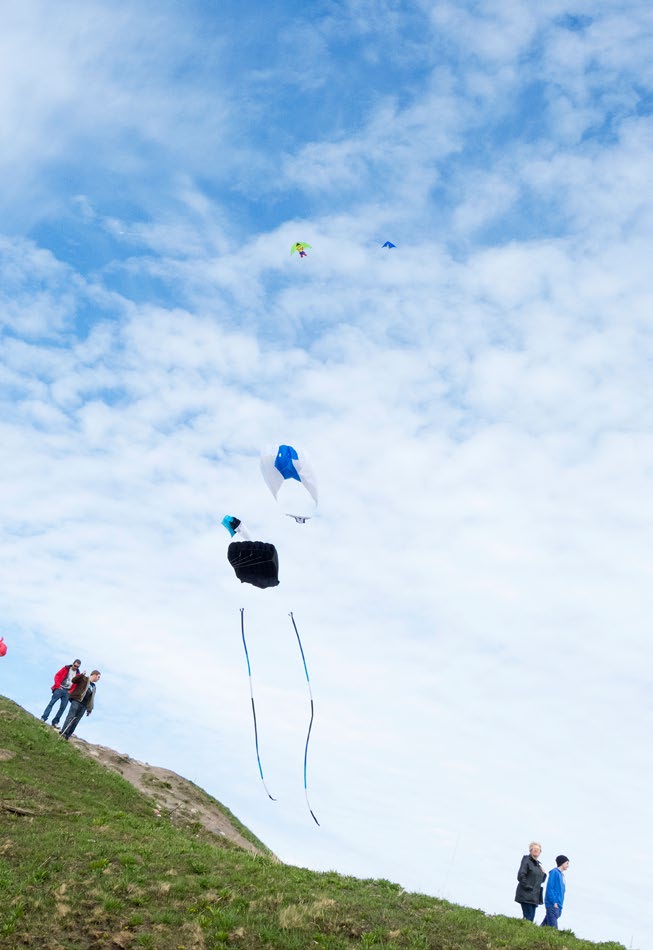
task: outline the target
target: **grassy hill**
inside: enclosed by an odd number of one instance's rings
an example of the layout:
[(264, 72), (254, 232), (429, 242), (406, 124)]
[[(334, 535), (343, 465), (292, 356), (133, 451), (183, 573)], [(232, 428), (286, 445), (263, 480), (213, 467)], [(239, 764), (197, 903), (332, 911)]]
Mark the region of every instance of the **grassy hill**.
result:
[(125, 778), (86, 755), (12, 702), (0, 697), (0, 949), (35, 948), (42, 950), (137, 950), (211, 950), (228, 946), (258, 950), (264, 948), (411, 948), (424, 950), (481, 950), (555, 947), (559, 950), (624, 950), (618, 943), (592, 944), (564, 932), (546, 931), (517, 919), (491, 915), (406, 891), (386, 880), (362, 880), (283, 865), (222, 806), (197, 788), (197, 793), (247, 840), (247, 846), (238, 845), (223, 831), (216, 835), (193, 817), (195, 810), (163, 810), (156, 792), (173, 784), (154, 776), (152, 795), (137, 790)]

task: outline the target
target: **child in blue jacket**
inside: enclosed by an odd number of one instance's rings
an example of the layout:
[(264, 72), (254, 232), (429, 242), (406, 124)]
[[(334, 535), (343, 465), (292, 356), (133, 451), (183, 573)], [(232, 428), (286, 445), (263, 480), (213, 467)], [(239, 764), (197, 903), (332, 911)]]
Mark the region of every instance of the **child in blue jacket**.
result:
[(558, 929), (558, 920), (561, 916), (565, 893), (565, 884), (564, 873), (569, 867), (569, 859), (564, 855), (558, 855), (556, 859), (556, 868), (552, 869), (549, 874), (546, 887), (545, 902), (546, 914), (541, 926), (550, 926)]

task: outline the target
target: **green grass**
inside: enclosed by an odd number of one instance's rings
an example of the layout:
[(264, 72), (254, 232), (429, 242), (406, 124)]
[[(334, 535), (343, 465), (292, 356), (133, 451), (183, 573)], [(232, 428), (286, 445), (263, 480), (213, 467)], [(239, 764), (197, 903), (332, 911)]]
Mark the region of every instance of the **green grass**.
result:
[(197, 827), (177, 827), (166, 817), (157, 817), (154, 804), (116, 774), (90, 760), (12, 702), (0, 697), (0, 749), (14, 754), (0, 763), (0, 949), (35, 948), (42, 950), (214, 950), (225, 947), (341, 950), (345, 948), (405, 948), (409, 950), (524, 950), (553, 947), (559, 950), (624, 950), (618, 943), (592, 944), (564, 932), (546, 931), (513, 917), (493, 916), (422, 895), (406, 893), (397, 885), (384, 880), (360, 880), (330, 872), (321, 874), (281, 864), (270, 854), (253, 855), (224, 840), (203, 834)]

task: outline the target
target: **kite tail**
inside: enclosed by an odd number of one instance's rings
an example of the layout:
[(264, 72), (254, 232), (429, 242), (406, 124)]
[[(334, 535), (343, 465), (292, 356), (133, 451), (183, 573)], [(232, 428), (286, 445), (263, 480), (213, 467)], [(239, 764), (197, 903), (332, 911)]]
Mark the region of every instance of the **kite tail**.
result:
[(256, 754), (260, 776), (265, 790), (268, 796), (273, 801), (277, 801), (271, 794), (265, 782), (260, 758), (256, 714), (253, 690), (251, 669), (244, 628), (244, 608), (240, 608), (241, 618), (241, 634), (247, 663), (250, 693), (253, 719)]
[(306, 802), (310, 813), (313, 819), (318, 826), (320, 825), (311, 807), (308, 796), (307, 785), (307, 763), (308, 749), (314, 717), (314, 705), (311, 688), (309, 675), (300, 636), (292, 612), (289, 613), (299, 647), (303, 663), (308, 689), (310, 701), (310, 719), (307, 734), (304, 755), (304, 786)]

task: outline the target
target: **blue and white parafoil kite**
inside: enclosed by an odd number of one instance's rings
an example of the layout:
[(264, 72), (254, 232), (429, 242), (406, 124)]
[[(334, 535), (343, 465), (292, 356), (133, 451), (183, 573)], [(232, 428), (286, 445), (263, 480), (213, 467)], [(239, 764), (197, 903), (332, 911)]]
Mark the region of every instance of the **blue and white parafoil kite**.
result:
[(244, 540), (251, 540), (248, 531), (240, 520), (234, 516), (229, 515), (225, 515), (222, 520), (221, 523), (228, 531), (232, 538), (238, 534)]
[(318, 503), (317, 484), (313, 469), (304, 452), (300, 452), (290, 445), (283, 444), (261, 453), (260, 461), (262, 474), (270, 490), (280, 505), (285, 514), (293, 518), (299, 523), (304, 523), (313, 515)]
[[(293, 446), (281, 444), (261, 454), (261, 471), (268, 486), (284, 512), (300, 523), (304, 523), (314, 512), (318, 502), (317, 486), (313, 470), (304, 453), (298, 452)], [(239, 518), (226, 514), (221, 523), (228, 531), (232, 540), (228, 549), (228, 559), (237, 577), (242, 582), (264, 589), (278, 586), (279, 558), (275, 547), (272, 543), (251, 540), (249, 534)], [(289, 615), (300, 652), (306, 680), (310, 704), (310, 716), (304, 750), (304, 789), (307, 806), (315, 823), (320, 825), (308, 799), (307, 770), (308, 752), (314, 717), (314, 705), (307, 663), (297, 624), (291, 611)], [(261, 781), (269, 798), (275, 800), (265, 782), (259, 749), (258, 730), (250, 660), (245, 633), (245, 609), (241, 608), (241, 635), (247, 663), (257, 762)]]

